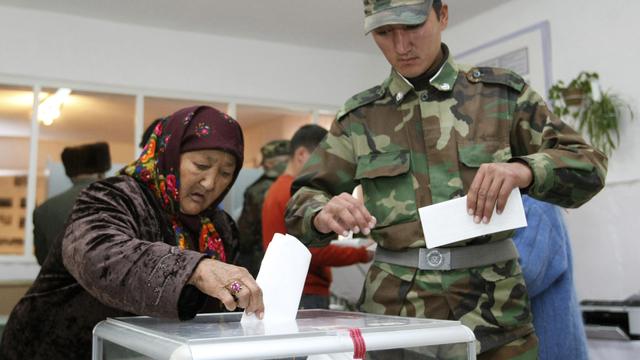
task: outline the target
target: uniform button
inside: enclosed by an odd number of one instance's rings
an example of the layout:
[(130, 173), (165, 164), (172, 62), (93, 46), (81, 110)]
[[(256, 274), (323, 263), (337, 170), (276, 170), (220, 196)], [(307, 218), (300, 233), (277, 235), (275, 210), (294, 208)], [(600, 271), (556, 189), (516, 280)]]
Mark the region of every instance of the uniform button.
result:
[(450, 89), (450, 85), (447, 83), (445, 83), (441, 85), (442, 90), (448, 90)]
[(420, 97), (421, 100), (424, 101), (428, 101), (429, 97), (427, 93), (425, 92), (426, 93), (422, 93)]
[(478, 70), (474, 70), (476, 71), (473, 71), (473, 77), (477, 78), (481, 77), (482, 73)]
[(403, 93), (397, 93), (396, 96), (396, 102), (400, 102), (402, 99), (404, 95)]

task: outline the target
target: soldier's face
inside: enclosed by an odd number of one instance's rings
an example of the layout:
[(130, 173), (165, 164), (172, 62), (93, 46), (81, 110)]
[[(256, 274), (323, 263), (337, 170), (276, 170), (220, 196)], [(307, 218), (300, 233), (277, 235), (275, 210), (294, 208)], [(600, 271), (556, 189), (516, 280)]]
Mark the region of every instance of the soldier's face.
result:
[(179, 188), (180, 208), (181, 212), (188, 215), (196, 215), (208, 208), (232, 183), (236, 165), (235, 157), (228, 153), (218, 150), (200, 150), (183, 153), (180, 157), (180, 184)]
[(427, 71), (437, 58), (441, 48), (441, 33), (446, 27), (448, 23), (448, 7), (444, 3), (440, 12), (439, 20), (433, 8), (430, 12), (426, 22), (419, 25), (387, 25), (377, 28), (372, 31), (372, 35), (376, 43), (388, 61), (396, 71), (405, 77), (410, 78), (418, 76)]

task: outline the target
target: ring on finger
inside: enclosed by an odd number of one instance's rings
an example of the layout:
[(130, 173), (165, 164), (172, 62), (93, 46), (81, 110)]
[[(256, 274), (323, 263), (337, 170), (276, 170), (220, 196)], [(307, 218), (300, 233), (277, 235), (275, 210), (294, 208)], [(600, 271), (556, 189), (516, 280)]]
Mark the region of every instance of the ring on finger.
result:
[(231, 294), (235, 297), (242, 289), (242, 285), (239, 281), (235, 280), (233, 281), (227, 285), (227, 288)]

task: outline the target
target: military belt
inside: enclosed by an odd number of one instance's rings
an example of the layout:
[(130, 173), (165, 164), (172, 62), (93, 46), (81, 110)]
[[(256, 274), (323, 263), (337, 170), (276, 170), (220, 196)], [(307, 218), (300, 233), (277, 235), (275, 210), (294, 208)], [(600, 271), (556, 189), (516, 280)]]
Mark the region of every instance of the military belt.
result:
[(378, 247), (376, 250), (375, 261), (379, 261), (392, 264), (416, 268), (423, 270), (448, 270), (468, 268), (483, 266), (518, 258), (519, 254), (512, 239), (509, 238), (480, 245), (471, 245), (459, 247), (445, 248), (435, 248), (431, 249), (423, 248), (413, 248), (400, 251), (394, 251)]

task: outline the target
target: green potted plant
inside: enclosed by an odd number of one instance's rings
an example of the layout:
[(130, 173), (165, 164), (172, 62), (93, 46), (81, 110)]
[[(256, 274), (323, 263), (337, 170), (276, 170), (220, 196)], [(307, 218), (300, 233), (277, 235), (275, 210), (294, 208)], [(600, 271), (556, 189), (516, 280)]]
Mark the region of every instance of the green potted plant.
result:
[(587, 72), (583, 71), (567, 85), (561, 80), (555, 83), (549, 90), (549, 98), (552, 102), (553, 112), (560, 117), (569, 116), (576, 121), (578, 130), (587, 135), (593, 146), (601, 150), (609, 156), (618, 145), (620, 134), (620, 121), (626, 112), (631, 120), (635, 117), (629, 104), (615, 94), (609, 91), (600, 91), (599, 76), (596, 72)]

